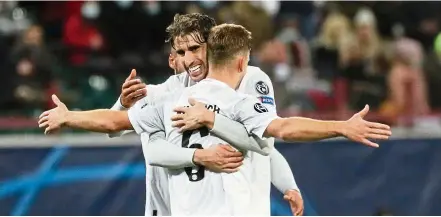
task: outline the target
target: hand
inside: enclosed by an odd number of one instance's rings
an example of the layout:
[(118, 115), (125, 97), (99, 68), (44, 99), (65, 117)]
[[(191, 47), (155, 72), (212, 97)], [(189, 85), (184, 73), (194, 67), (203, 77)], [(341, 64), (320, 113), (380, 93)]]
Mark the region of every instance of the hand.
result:
[(379, 144), (369, 141), (368, 139), (382, 140), (386, 140), (390, 137), (392, 133), (389, 126), (382, 124), (373, 122), (369, 122), (363, 119), (367, 114), (369, 110), (369, 106), (366, 104), (365, 108), (358, 113), (353, 116), (348, 120), (344, 122), (344, 126), (342, 130), (342, 134), (347, 138), (353, 141), (362, 143), (368, 146), (375, 147), (379, 147)]
[(121, 105), (125, 107), (125, 108), (129, 108), (135, 104), (138, 100), (146, 96), (147, 94), (146, 84), (144, 83), (139, 79), (135, 79), (136, 75), (136, 71), (134, 68), (126, 79), (122, 86), (122, 90), (121, 92), (120, 99)]
[(180, 128), (180, 132), (190, 130), (197, 129), (204, 126), (209, 127), (207, 128), (212, 129), (214, 122), (214, 112), (208, 110), (203, 103), (198, 102), (190, 97), (189, 102), (192, 107), (178, 107), (173, 110), (179, 114), (172, 116), (171, 120), (173, 121), (172, 126)]
[(243, 156), (241, 152), (237, 151), (229, 145), (214, 145), (207, 149), (200, 149), (196, 150), (193, 159), (195, 163), (203, 166), (209, 170), (213, 172), (222, 172), (229, 173), (238, 172), (239, 168), (243, 163)]
[(294, 216), (301, 216), (303, 215), (304, 207), (304, 203), (301, 195), (299, 191), (295, 190), (287, 190), (284, 195), (284, 199), (288, 201), (290, 205), (292, 212)]
[(50, 110), (43, 112), (39, 117), (39, 128), (45, 128), (45, 134), (50, 134), (59, 130), (62, 128), (65, 122), (67, 115), (69, 111), (65, 104), (60, 101), (56, 95), (52, 95), (52, 99), (54, 103), (57, 107), (54, 108)]

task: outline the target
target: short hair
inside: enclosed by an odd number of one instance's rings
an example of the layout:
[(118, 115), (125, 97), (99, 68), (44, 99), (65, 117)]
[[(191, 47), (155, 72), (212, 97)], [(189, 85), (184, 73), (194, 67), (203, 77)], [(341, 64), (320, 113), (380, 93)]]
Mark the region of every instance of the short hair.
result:
[(185, 15), (176, 14), (173, 21), (166, 29), (167, 37), (166, 42), (170, 43), (170, 44), (174, 49), (174, 41), (177, 37), (181, 37), (187, 35), (193, 34), (194, 40), (201, 44), (207, 42), (210, 31), (216, 24), (215, 20), (211, 17), (207, 15), (196, 13), (190, 14), (183, 14)]
[(238, 54), (244, 54), (248, 53), (251, 49), (252, 45), (252, 36), (251, 32), (244, 27), (240, 25), (232, 24), (222, 24), (212, 28), (208, 40), (207, 53), (208, 51), (208, 60), (211, 64), (218, 65), (223, 64), (230, 60), (234, 59)]

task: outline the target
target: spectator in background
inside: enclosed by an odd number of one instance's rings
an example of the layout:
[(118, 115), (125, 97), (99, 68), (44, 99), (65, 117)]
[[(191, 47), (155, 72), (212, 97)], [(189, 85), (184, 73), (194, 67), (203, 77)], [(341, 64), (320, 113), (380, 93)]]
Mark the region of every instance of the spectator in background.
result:
[(428, 86), (429, 100), (431, 107), (437, 110), (441, 109), (441, 93), (440, 89), (441, 85), (441, 33), (439, 33), (435, 40), (434, 45), (433, 51), (429, 53), (425, 59), (424, 64), (424, 69), (426, 81)]
[(340, 13), (336, 12), (333, 12), (327, 16), (322, 26), (319, 34), (317, 40), (313, 43), (314, 68), (317, 70), (319, 78), (330, 79), (334, 79), (338, 74), (342, 61), (342, 56), (345, 54), (342, 50), (345, 45), (343, 44), (348, 43), (349, 38), (352, 36), (351, 25), (350, 21), (347, 17)]
[(25, 31), (22, 37), (18, 42), (11, 55), (11, 62), (14, 67), (7, 78), (12, 86), (12, 93), (7, 104), (8, 109), (45, 109), (48, 95), (47, 96), (47, 91), (52, 81), (52, 56), (47, 49), (43, 41), (43, 31), (41, 26), (34, 25)]
[(219, 12), (220, 23), (227, 22), (225, 23), (232, 22), (242, 25), (253, 33), (253, 43), (252, 48), (255, 52), (259, 52), (263, 44), (271, 39), (274, 31), (271, 16), (259, 5), (251, 4), (250, 2), (242, 1), (236, 1), (220, 9)]
[(352, 109), (361, 109), (368, 103), (373, 109), (377, 109), (386, 97), (386, 84), (385, 77), (387, 70), (387, 65), (385, 60), (385, 56), (382, 49), (383, 43), (377, 31), (376, 24), (376, 19), (372, 11), (366, 8), (361, 8), (354, 17), (355, 35), (343, 48), (341, 55), (342, 73), (341, 75), (349, 81), (349, 104)]
[(394, 48), (393, 57), (391, 69), (387, 77), (388, 87), (390, 91), (389, 99), (381, 111), (384, 114), (392, 117), (393, 118), (405, 114), (409, 117), (414, 117), (417, 115), (426, 115), (429, 111), (428, 101), (427, 100), (426, 85), (422, 69), (423, 51), (421, 44), (414, 40), (402, 38), (395, 43)]
[(78, 66), (85, 64), (87, 60), (88, 54), (92, 51), (100, 51), (104, 46), (104, 40), (102, 35), (98, 29), (94, 25), (91, 21), (96, 19), (100, 13), (100, 8), (98, 2), (94, 1), (84, 2), (76, 1), (74, 2), (69, 2), (65, 5), (69, 8), (69, 14), (65, 23), (64, 29), (63, 40), (65, 44), (69, 49), (71, 64)]
[(17, 6), (18, 1), (2, 1), (0, 4), (0, 31), (1, 35), (6, 36), (15, 36), (25, 30), (31, 25), (31, 21), (29, 19), (25, 10)]

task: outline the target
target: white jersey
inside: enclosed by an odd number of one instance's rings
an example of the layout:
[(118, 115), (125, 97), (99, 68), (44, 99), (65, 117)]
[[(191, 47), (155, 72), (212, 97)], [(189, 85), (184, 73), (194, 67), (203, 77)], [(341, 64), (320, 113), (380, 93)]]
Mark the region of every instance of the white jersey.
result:
[[(263, 216), (270, 216), (271, 214), (270, 198), (271, 180), (271, 171), (270, 156), (264, 156), (254, 152), (248, 152), (247, 155), (251, 160), (252, 168), (251, 166), (252, 172), (248, 180), (249, 184), (252, 188), (251, 194), (251, 198), (249, 201), (249, 205), (243, 204), (239, 207), (248, 207), (249, 211), (248, 214)], [(238, 92), (248, 94), (254, 96), (268, 109), (275, 113), (276, 110), (273, 86), (271, 80), (268, 75), (264, 73), (261, 69), (257, 67), (249, 66), (246, 73), (237, 90)], [(233, 196), (240, 198), (238, 194), (233, 194)]]
[[(264, 156), (254, 152), (248, 152), (247, 156), (251, 165), (244, 166), (241, 170), (242, 172), (247, 169), (252, 170), (252, 173), (244, 173), (248, 175), (246, 181), (247, 185), (252, 186), (251, 191), (247, 191), (247, 194), (241, 195), (237, 192), (232, 192), (230, 196), (238, 199), (234, 204), (238, 207), (235, 208), (237, 214), (242, 215), (248, 214), (270, 216), (271, 212), (270, 200), (271, 178), (271, 171), (270, 156)], [(247, 71), (238, 88), (237, 92), (251, 95), (256, 97), (266, 107), (274, 112), (276, 112), (274, 93), (272, 82), (268, 75), (262, 71), (259, 67), (248, 66)], [(187, 73), (183, 73), (178, 79), (168, 79), (171, 81), (178, 81), (176, 82), (169, 82), (175, 89), (194, 85), (188, 77)], [(184, 85), (176, 84), (182, 81)], [(186, 77), (182, 75), (185, 74)]]
[[(146, 146), (149, 140), (149, 132), (140, 134), (143, 152), (146, 163), (146, 195), (145, 216), (151, 216), (154, 210), (157, 211), (157, 216), (170, 216), (170, 210), (168, 186), (168, 174), (166, 168), (151, 166), (148, 164), (146, 154)], [(187, 86), (193, 84), (185, 72), (180, 74), (171, 76), (164, 83), (157, 85), (147, 85), (147, 96), (136, 102), (134, 106), (139, 108), (150, 102), (154, 101), (165, 93), (178, 89), (183, 89)]]
[[(208, 108), (239, 122), (243, 123), (249, 132), (261, 137), (269, 123), (278, 116), (275, 111), (268, 109), (254, 97), (238, 93), (220, 81), (210, 79), (206, 79), (191, 87), (171, 94), (154, 104), (150, 104), (140, 109), (136, 107), (129, 110), (129, 118), (135, 130), (138, 134), (146, 132), (152, 133), (162, 129), (166, 132), (167, 140), (181, 147), (191, 147), (208, 148), (214, 144), (218, 144), (224, 141), (210, 135), (206, 130), (196, 132), (180, 134), (176, 128), (171, 128), (171, 122), (170, 118), (173, 114), (172, 110), (177, 106), (187, 106), (190, 97), (207, 104)], [(172, 215), (237, 215), (241, 214), (233, 204), (237, 204), (237, 198), (230, 195), (245, 192), (248, 198), (252, 188), (247, 181), (253, 172), (251, 163), (245, 163), (251, 159), (244, 159), (244, 167), (250, 167), (242, 173), (226, 174), (215, 173), (199, 168), (191, 168), (169, 171), (170, 177), (169, 183), (171, 210)]]

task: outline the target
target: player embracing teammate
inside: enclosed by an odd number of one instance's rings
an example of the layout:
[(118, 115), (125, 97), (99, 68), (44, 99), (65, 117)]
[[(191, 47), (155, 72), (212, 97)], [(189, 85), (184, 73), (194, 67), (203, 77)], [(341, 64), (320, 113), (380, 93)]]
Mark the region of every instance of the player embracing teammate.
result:
[[(367, 139), (387, 139), (390, 135), (389, 127), (381, 124), (368, 122), (362, 119), (367, 112), (367, 107), (347, 121), (321, 121), (298, 117), (280, 118), (276, 114), (271, 81), (260, 69), (248, 66), (251, 34), (242, 27), (235, 25), (222, 25), (212, 28), (215, 24), (210, 17), (198, 14), (178, 15), (173, 22), (182, 24), (175, 26), (171, 25), (168, 29), (177, 58), (188, 72), (172, 77), (163, 84), (146, 88), (147, 97), (139, 99), (145, 89), (124, 95), (132, 97), (132, 101), (137, 101), (128, 112), (120, 111), (99, 110), (82, 112), (71, 112), (54, 96), (58, 108), (43, 113), (40, 120), (40, 127), (45, 127), (47, 134), (64, 126), (102, 132), (113, 132), (134, 128), (143, 138), (143, 147), (146, 157), (147, 163), (164, 167), (169, 169), (160, 171), (169, 174), (169, 180), (164, 180), (165, 186), (159, 187), (164, 206), (171, 206), (171, 214), (197, 215), (206, 214), (234, 214), (269, 215), (269, 191), (270, 179), (275, 183), (273, 163), (278, 161), (273, 159), (273, 140), (266, 138), (275, 137), (290, 141), (310, 141), (339, 136), (344, 136), (352, 140), (373, 146), (378, 146)], [(240, 150), (250, 150), (254, 152), (244, 152), (245, 159), (229, 147), (215, 144), (228, 142)], [(139, 81), (128, 79), (126, 83), (132, 83), (131, 87), (142, 87)], [(191, 100), (192, 107), (186, 108), (190, 97), (202, 102), (206, 105)], [(192, 21), (198, 21), (212, 24), (211, 28)], [(297, 186), (279, 186), (289, 191)], [(204, 108), (218, 108), (215, 113)], [(297, 214), (301, 214), (303, 208), (300, 204)], [(160, 184), (152, 180), (150, 184), (155, 185)], [(171, 113), (174, 108), (180, 113)], [(120, 101), (128, 101), (123, 96)], [(290, 178), (282, 177), (280, 179), (290, 180)], [(165, 210), (161, 215), (168, 215)], [(244, 95), (237, 92), (255, 95)], [(200, 189), (206, 189), (201, 194)]]

